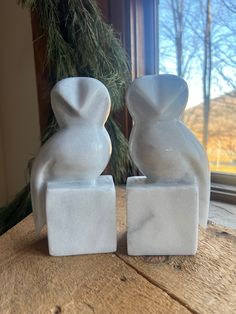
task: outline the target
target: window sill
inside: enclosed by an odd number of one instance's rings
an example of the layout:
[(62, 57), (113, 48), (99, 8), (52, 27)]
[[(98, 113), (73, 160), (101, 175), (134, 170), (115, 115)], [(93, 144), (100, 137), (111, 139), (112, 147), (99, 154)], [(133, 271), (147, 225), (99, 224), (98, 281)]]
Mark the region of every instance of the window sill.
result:
[(213, 200), (234, 204), (236, 204), (236, 175), (224, 173), (211, 172), (211, 199)]

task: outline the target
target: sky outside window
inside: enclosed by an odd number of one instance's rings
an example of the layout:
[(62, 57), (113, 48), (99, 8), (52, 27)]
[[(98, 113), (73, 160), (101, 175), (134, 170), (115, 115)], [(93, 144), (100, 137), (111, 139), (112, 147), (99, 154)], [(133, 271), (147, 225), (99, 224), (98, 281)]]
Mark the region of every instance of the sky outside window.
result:
[[(176, 74), (184, 78), (188, 82), (189, 88), (189, 99), (184, 119), (186, 123), (193, 131), (202, 143), (205, 143), (212, 170), (216, 171), (236, 173), (236, 128), (233, 121), (236, 116), (236, 96), (235, 92), (236, 78), (236, 2), (233, 0), (160, 0), (159, 6), (160, 28), (160, 73), (169, 73)], [(205, 84), (211, 88), (207, 88), (207, 95), (210, 99), (209, 106), (208, 121), (205, 109), (205, 116), (203, 107), (207, 104), (206, 96), (203, 96), (204, 73), (207, 74)], [(207, 129), (207, 136), (204, 135)]]

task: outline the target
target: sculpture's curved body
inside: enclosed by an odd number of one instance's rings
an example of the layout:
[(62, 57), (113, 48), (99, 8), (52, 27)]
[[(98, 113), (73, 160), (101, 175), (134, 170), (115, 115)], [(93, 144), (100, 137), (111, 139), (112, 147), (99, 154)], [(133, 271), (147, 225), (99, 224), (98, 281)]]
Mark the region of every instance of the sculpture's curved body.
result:
[(128, 107), (134, 121), (134, 124), (130, 138), (130, 153), (133, 160), (140, 171), (152, 182), (160, 182), (164, 183), (177, 182), (197, 182), (199, 189), (199, 221), (201, 225), (206, 226), (207, 222), (209, 206), (210, 184), (210, 178), (207, 157), (203, 148), (190, 130), (180, 121), (180, 117), (186, 105), (188, 97), (188, 88), (186, 82), (182, 79), (173, 75), (160, 75), (158, 76), (145, 76), (135, 80), (130, 87), (127, 93), (127, 101)]
[(31, 177), (31, 190), (34, 219), (35, 219), (36, 230), (38, 233), (46, 222), (45, 205), (45, 198), (46, 182), (54, 180), (75, 181), (83, 180), (95, 184), (98, 177), (104, 170), (109, 160), (111, 153), (111, 144), (109, 136), (104, 126), (110, 110), (110, 97), (106, 88), (102, 83), (95, 79), (89, 78), (67, 78), (57, 83), (51, 93), (51, 99), (52, 107), (60, 128), (60, 130), (43, 145), (33, 165)]

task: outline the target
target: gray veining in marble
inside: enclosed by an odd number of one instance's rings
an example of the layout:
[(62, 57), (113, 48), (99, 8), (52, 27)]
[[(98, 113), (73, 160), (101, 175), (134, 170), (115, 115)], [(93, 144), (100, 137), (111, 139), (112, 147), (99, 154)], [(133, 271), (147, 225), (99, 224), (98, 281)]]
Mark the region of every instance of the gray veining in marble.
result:
[(34, 161), (31, 177), (31, 191), (33, 208), (33, 212), (37, 233), (41, 230), (42, 226), (46, 223), (45, 196), (46, 182), (54, 180), (63, 181), (76, 181), (84, 180), (93, 183), (105, 168), (110, 158), (111, 152), (111, 142), (108, 134), (104, 126), (110, 111), (110, 96), (105, 86), (98, 80), (91, 78), (82, 78), (74, 77), (59, 81), (51, 91), (51, 102), (53, 111), (60, 128), (61, 129), (42, 146), (38, 155)]
[(188, 87), (186, 82), (181, 78), (174, 75), (154, 75), (144, 76), (133, 81), (127, 92), (126, 100), (129, 111), (133, 119), (134, 123), (129, 142), (130, 152), (132, 158), (139, 170), (152, 182), (161, 182), (162, 184), (166, 182), (197, 182), (199, 190), (199, 221), (202, 226), (206, 227), (208, 218), (210, 194), (210, 176), (207, 156), (204, 149), (191, 131), (185, 126), (181, 120), (181, 116), (184, 111), (188, 98)]
[(153, 183), (146, 184), (146, 177), (129, 177), (127, 184), (127, 223), (128, 227), (127, 238), (128, 255), (191, 255), (196, 254), (198, 237), (198, 188), (196, 184), (186, 184), (174, 183), (165, 185)]
[(94, 185), (87, 184), (86, 182), (66, 182), (50, 181), (47, 183), (46, 198), (46, 209), (48, 234), (49, 254), (55, 256), (60, 256), (95, 253), (104, 253), (116, 251), (117, 246), (116, 223), (116, 204), (115, 187), (111, 176), (100, 176)]

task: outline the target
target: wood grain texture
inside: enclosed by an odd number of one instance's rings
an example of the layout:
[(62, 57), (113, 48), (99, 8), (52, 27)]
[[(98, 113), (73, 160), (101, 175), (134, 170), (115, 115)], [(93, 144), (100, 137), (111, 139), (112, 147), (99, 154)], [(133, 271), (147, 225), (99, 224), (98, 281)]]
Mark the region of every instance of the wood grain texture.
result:
[(0, 313), (119, 313), (190, 313), (187, 309), (173, 299), (166, 293), (145, 279), (114, 254), (106, 254), (75, 256), (58, 258), (48, 256), (47, 242), (45, 231), (39, 239), (35, 239), (32, 216), (29, 217), (1, 237), (0, 242), (1, 257), (0, 264), (0, 280), (1, 284), (0, 297)]
[(211, 203), (211, 210), (209, 214), (209, 219), (216, 224), (222, 224), (226, 227), (236, 229), (236, 205), (213, 201)]
[(0, 237), (0, 313), (115, 313), (236, 313), (236, 271), (235, 267), (236, 257), (236, 231), (214, 226), (210, 226), (206, 232), (201, 229), (199, 253), (194, 257), (126, 257), (125, 221), (126, 217), (124, 208), (125, 202), (124, 189), (118, 189), (117, 195), (118, 213), (119, 247), (117, 254), (104, 254), (63, 257), (49, 257), (45, 229), (39, 239), (35, 239), (32, 215)]
[(51, 111), (50, 102), (50, 85), (48, 79), (49, 74), (47, 64), (48, 64), (47, 57), (47, 42), (45, 34), (44, 35), (40, 26), (39, 19), (36, 13), (33, 11), (31, 14), (31, 22), (33, 41), (35, 68), (36, 79), (38, 100), (39, 118), (41, 134), (44, 132), (47, 127), (49, 116)]
[[(120, 223), (119, 235), (120, 239), (119, 248), (119, 256), (129, 265), (135, 269), (148, 280), (168, 293), (182, 304), (183, 304), (193, 312), (202, 313), (236, 313), (236, 230), (226, 228), (210, 224), (206, 230), (201, 229), (199, 235), (199, 246), (197, 256), (175, 256), (171, 257), (165, 256), (161, 257), (155, 256), (128, 257), (126, 253), (126, 238), (125, 233), (126, 225)], [(119, 190), (119, 215), (124, 223), (125, 219), (125, 211), (121, 209), (125, 206), (124, 192)]]

